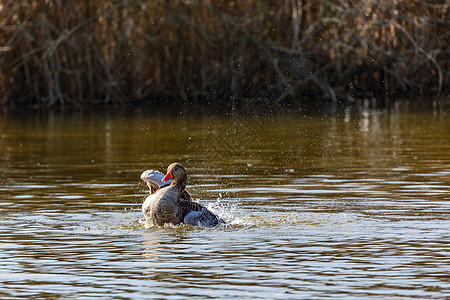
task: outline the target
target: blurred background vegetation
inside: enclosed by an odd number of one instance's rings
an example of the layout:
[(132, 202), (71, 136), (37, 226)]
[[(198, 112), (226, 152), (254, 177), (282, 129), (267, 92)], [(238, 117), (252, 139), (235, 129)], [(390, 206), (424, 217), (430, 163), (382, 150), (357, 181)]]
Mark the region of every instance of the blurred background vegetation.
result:
[(336, 101), (377, 97), (421, 97), (425, 99), (448, 98), (450, 93), (449, 78), (450, 50), (450, 16), (448, 0), (321, 0), (240, 0), (104, 0), (100, 1), (50, 0), (0, 0), (0, 106), (7, 106), (75, 104), (79, 105), (115, 103), (127, 104), (166, 99), (194, 104), (222, 102), (231, 103), (241, 99), (250, 99), (262, 91), (281, 101)]

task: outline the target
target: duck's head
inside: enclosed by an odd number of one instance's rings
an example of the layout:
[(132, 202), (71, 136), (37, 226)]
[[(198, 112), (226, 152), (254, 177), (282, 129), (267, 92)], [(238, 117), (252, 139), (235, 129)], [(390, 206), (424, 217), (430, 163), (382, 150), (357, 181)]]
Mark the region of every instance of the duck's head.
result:
[(187, 179), (187, 173), (184, 167), (179, 163), (172, 163), (168, 168), (165, 177), (161, 180), (165, 182), (169, 180), (178, 181), (186, 181)]

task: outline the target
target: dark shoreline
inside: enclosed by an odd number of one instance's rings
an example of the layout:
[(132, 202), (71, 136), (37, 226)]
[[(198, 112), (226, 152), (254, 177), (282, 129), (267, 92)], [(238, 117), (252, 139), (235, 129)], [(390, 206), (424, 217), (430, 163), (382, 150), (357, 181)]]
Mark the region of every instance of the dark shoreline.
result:
[(359, 114), (364, 112), (409, 113), (413, 112), (418, 114), (431, 112), (449, 114), (450, 110), (450, 99), (403, 99), (386, 99), (382, 100), (372, 99), (360, 99), (352, 101), (334, 103), (330, 101), (326, 102), (314, 101), (291, 104), (292, 103), (268, 103), (269, 107), (265, 106), (263, 110), (255, 109), (248, 104), (259, 105), (251, 100), (243, 101), (238, 101), (235, 106), (228, 103), (203, 105), (186, 103), (181, 100), (168, 100), (153, 102), (147, 102), (143, 101), (130, 105), (109, 104), (105, 105), (63, 105), (48, 107), (44, 105), (10, 106), (0, 110), (0, 115), (8, 116), (33, 114), (37, 114), (43, 117), (54, 114), (68, 115), (75, 114), (102, 114), (107, 113), (128, 115), (157, 116), (170, 118), (183, 117), (202, 117), (211, 115), (229, 117), (239, 115), (249, 117), (254, 117), (299, 116), (320, 116), (341, 115), (346, 113)]

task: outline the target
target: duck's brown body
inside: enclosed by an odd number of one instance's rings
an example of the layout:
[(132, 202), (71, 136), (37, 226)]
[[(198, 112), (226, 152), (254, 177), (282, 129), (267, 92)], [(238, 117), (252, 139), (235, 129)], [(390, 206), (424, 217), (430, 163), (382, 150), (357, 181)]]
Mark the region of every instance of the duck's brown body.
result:
[(166, 223), (178, 224), (182, 221), (178, 203), (178, 191), (176, 186), (171, 185), (160, 189), (153, 194), (148, 196), (145, 200), (142, 206), (142, 210), (147, 221), (151, 225), (163, 225)]

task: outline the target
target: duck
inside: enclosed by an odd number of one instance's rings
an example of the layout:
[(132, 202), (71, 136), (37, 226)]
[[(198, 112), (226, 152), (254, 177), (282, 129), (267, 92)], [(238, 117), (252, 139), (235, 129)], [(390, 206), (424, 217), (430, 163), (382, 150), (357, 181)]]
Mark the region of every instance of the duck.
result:
[(142, 211), (148, 224), (161, 226), (165, 224), (171, 224), (175, 225), (182, 224), (188, 224), (198, 226), (214, 226), (224, 222), (221, 218), (199, 203), (192, 201), (190, 194), (185, 190), (187, 181), (187, 173), (185, 168), (179, 163), (173, 163), (168, 166), (166, 175), (160, 172), (152, 170), (144, 171), (141, 175), (141, 179), (146, 182), (150, 189), (151, 194), (147, 196), (142, 206)]

